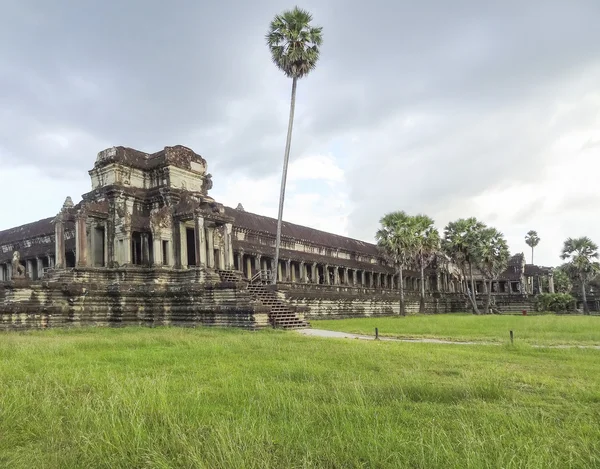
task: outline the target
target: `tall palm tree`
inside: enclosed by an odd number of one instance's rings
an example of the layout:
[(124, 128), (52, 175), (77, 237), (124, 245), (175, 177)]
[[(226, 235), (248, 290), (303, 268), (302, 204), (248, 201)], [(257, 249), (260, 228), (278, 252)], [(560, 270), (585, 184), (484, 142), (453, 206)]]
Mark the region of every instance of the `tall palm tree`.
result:
[(568, 238), (564, 243), (561, 256), (562, 260), (567, 260), (573, 272), (581, 283), (584, 314), (590, 314), (587, 303), (586, 290), (586, 283), (592, 278), (600, 272), (600, 264), (594, 260), (599, 258), (598, 247), (589, 237), (582, 237), (578, 238)]
[(440, 243), (440, 238), (439, 231), (435, 228), (433, 219), (423, 214), (417, 214), (413, 219), (415, 246), (414, 253), (416, 262), (420, 270), (421, 283), (420, 288), (420, 313), (425, 313), (425, 287), (424, 270), (425, 266), (429, 264), (433, 255), (439, 251)]
[(539, 235), (538, 237), (537, 231), (533, 230), (530, 230), (525, 237), (525, 241), (527, 245), (531, 247), (531, 251), (532, 255), (531, 260), (531, 264), (533, 264), (534, 256), (534, 248), (539, 244), (540, 240)]
[[(476, 264), (476, 254), (478, 246), (481, 241), (481, 232), (486, 226), (474, 217), (466, 219), (459, 219), (450, 223), (445, 227), (443, 245), (444, 251), (460, 266), (464, 278), (470, 279), (470, 288), (467, 286), (467, 294), (473, 308), (474, 314), (481, 314), (477, 305), (473, 275), (473, 265)], [(465, 270), (468, 266), (468, 276)]]
[(292, 10), (284, 11), (281, 15), (276, 15), (270, 24), (266, 39), (274, 63), (287, 77), (292, 78), (292, 86), (290, 112), (282, 175), (279, 204), (276, 239), (275, 270), (274, 283), (278, 282), (277, 277), (281, 236), (281, 229), (287, 172), (291, 142), (295, 105), (297, 81), (315, 69), (320, 53), (319, 48), (322, 43), (322, 28), (309, 25), (313, 18), (310, 13), (297, 7)]
[(507, 242), (504, 238), (503, 234), (493, 227), (486, 227), (481, 232), (480, 242), (476, 247), (475, 257), (476, 257), (479, 269), (488, 281), (486, 299), (484, 305), (484, 314), (489, 314), (490, 308), (492, 288), (492, 284), (507, 267), (510, 254)]
[(403, 271), (411, 259), (415, 244), (413, 224), (413, 219), (403, 211), (397, 211), (386, 214), (380, 221), (381, 226), (375, 236), (378, 246), (382, 253), (394, 266), (398, 275), (398, 280), (400, 295), (400, 313), (403, 317), (406, 313), (405, 308), (404, 286), (403, 277)]

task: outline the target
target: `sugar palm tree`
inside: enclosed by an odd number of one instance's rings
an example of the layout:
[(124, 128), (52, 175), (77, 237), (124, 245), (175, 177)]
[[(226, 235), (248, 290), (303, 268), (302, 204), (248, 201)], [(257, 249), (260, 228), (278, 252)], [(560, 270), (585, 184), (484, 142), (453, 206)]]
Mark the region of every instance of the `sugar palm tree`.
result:
[[(475, 293), (475, 288), (473, 276), (473, 267), (477, 259), (476, 255), (479, 243), (481, 242), (481, 232), (486, 226), (474, 217), (466, 219), (459, 219), (450, 223), (445, 227), (444, 234), (444, 239), (442, 245), (444, 250), (460, 267), (464, 278), (470, 279), (470, 287), (467, 287), (467, 294), (473, 308), (474, 314), (481, 314), (478, 308)], [(468, 276), (466, 270), (468, 267)]]
[(281, 183), (276, 240), (275, 267), (276, 271), (273, 282), (277, 283), (277, 277), (281, 236), (281, 229), (287, 172), (291, 142), (295, 105), (297, 81), (310, 73), (316, 66), (320, 53), (319, 48), (322, 43), (322, 27), (311, 26), (312, 17), (310, 13), (297, 7), (292, 10), (285, 11), (281, 14), (274, 17), (270, 24), (266, 39), (274, 63), (286, 76), (292, 79), (292, 86), (290, 112)]
[(400, 314), (405, 316), (405, 306), (404, 291), (403, 272), (410, 260), (414, 251), (415, 242), (413, 224), (413, 219), (403, 211), (397, 211), (386, 214), (380, 221), (381, 227), (376, 233), (377, 244), (382, 253), (394, 266), (398, 275), (398, 282), (400, 294)]
[(534, 256), (534, 248), (539, 244), (540, 240), (539, 236), (535, 230), (530, 230), (525, 237), (525, 241), (527, 245), (531, 247), (531, 251), (532, 255), (531, 260), (531, 264), (533, 264)]
[(425, 266), (429, 264), (433, 255), (439, 251), (440, 243), (439, 231), (435, 228), (433, 219), (424, 214), (420, 214), (413, 217), (413, 223), (415, 246), (414, 253), (416, 262), (420, 270), (421, 285), (420, 286), (420, 313), (425, 313), (425, 287), (424, 270)]
[(561, 258), (568, 261), (569, 267), (581, 284), (584, 314), (590, 314), (587, 303), (586, 290), (586, 283), (600, 272), (600, 264), (594, 260), (599, 258), (598, 247), (589, 237), (581, 237), (579, 238), (568, 238), (564, 243), (562, 251)]
[(486, 299), (484, 305), (484, 314), (489, 314), (490, 310), (492, 287), (492, 282), (497, 279), (502, 272), (506, 269), (510, 255), (508, 245), (502, 233), (492, 227), (486, 227), (481, 232), (480, 240), (475, 249), (475, 256), (479, 269), (488, 281)]

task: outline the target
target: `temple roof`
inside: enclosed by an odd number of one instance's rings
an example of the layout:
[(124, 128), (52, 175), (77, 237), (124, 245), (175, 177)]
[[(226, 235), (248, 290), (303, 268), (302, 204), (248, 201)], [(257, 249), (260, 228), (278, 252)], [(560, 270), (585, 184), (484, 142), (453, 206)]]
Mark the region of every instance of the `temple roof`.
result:
[[(288, 222), (282, 221), (282, 236), (310, 242), (319, 245), (375, 256), (379, 256), (380, 252), (375, 244), (365, 242)], [(235, 209), (229, 207), (225, 207), (225, 213), (235, 219), (234, 226), (248, 230), (269, 233), (275, 236), (277, 227), (277, 219)]]
[(553, 269), (551, 267), (539, 266), (532, 264), (526, 264), (525, 267), (524, 274), (527, 276), (540, 276), (549, 275), (552, 271)]
[(54, 234), (54, 226), (52, 223), (54, 217), (50, 217), (34, 222), (12, 228), (6, 230), (0, 231), (0, 246), (6, 244), (12, 243), (20, 240), (33, 238), (46, 235)]
[(177, 145), (172, 147), (166, 147), (162, 150), (151, 154), (130, 148), (121, 146), (113, 147), (99, 152), (96, 160), (95, 167), (99, 167), (116, 162), (131, 167), (143, 170), (147, 170), (168, 165), (172, 165), (189, 170), (193, 169), (191, 165), (191, 162), (201, 164), (206, 170), (206, 161), (199, 155), (189, 148), (181, 145)]

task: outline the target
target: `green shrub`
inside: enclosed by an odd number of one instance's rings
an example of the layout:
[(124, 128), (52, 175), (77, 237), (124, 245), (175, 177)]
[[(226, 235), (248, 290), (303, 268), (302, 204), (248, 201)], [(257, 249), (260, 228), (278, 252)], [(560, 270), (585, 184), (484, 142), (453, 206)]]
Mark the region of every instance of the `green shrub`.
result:
[(537, 296), (535, 301), (536, 311), (549, 311), (557, 313), (573, 311), (576, 309), (576, 302), (574, 297), (567, 293), (542, 293)]

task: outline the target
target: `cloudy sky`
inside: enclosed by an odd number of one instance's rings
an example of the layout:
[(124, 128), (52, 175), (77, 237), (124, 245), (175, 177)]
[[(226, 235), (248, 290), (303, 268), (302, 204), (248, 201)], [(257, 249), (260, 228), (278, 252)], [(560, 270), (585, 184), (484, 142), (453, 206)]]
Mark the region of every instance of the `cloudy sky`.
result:
[[(315, 24), (324, 27), (324, 42), (317, 70), (299, 83), (285, 219), (371, 242), (381, 215), (396, 209), (430, 214), (441, 230), (452, 219), (474, 215), (504, 232), (514, 252), (529, 252), (522, 239), (529, 229), (536, 229), (542, 239), (535, 262), (554, 266), (565, 237), (587, 235), (600, 242), (600, 4), (597, 0), (445, 1), (308, 1), (299, 5), (313, 12)], [(3, 25), (0, 29), (0, 181), (3, 197), (0, 230), (56, 214), (67, 194), (77, 201), (89, 188), (89, 171), (98, 151), (118, 144), (152, 152), (177, 143), (189, 146), (206, 158), (214, 180), (213, 197), (230, 206), (241, 202), (246, 210), (276, 217), (280, 175), (289, 107), (290, 81), (273, 66), (263, 39), (271, 17), (294, 4), (273, 0), (204, 2), (192, 1), (1, 0)]]

